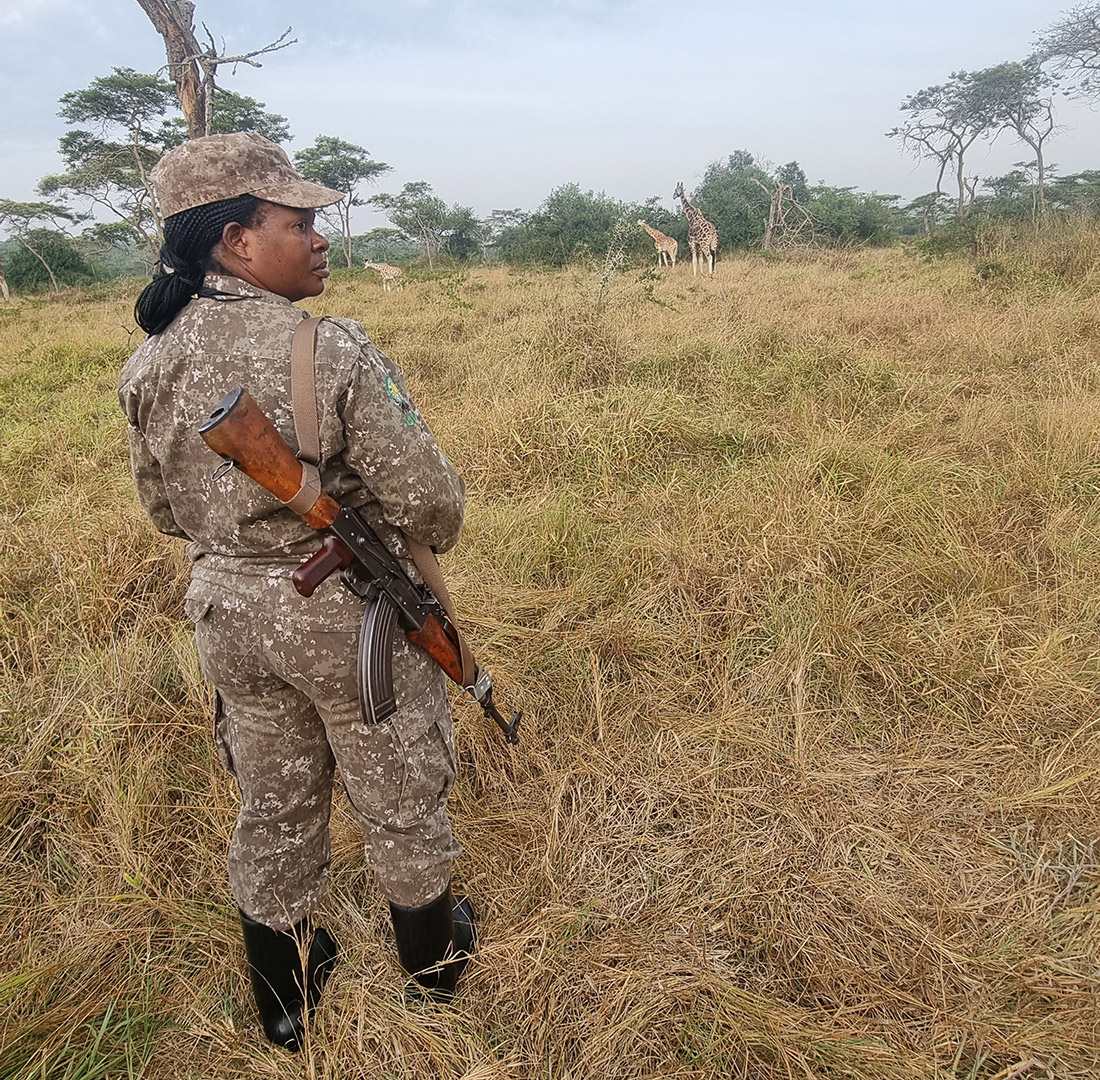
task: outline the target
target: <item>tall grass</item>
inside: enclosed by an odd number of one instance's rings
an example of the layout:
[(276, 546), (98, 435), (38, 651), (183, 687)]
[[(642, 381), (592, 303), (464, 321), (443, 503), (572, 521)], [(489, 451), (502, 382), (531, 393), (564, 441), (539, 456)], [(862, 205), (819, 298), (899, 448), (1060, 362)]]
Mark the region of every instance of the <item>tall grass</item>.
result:
[(386, 292), (363, 276), (338, 274), (313, 312), (355, 316), (406, 371), (416, 401), (469, 483), (468, 525), (445, 568), (472, 638), (505, 695), (528, 713), (521, 747), (512, 751), (466, 705), (456, 703), (463, 770), (453, 803), (462, 878), (482, 913), (483, 943), (453, 1009), (407, 1008), (385, 917), (342, 797), (335, 801), (332, 887), (321, 914), (345, 952), (298, 1059), (266, 1045), (257, 1029), (223, 865), (235, 798), (207, 739), (208, 703), (180, 606), (187, 573), (180, 546), (153, 533), (134, 503), (113, 387), (118, 364), (135, 344), (126, 291), (0, 306), (0, 553), (4, 603), (0, 625), (0, 843), (0, 1080), (65, 1077), (699, 1078), (1082, 1078), (1100, 1075), (1098, 976), (1100, 596), (1100, 321), (1087, 274), (1052, 281), (1004, 251), (1011, 273), (992, 276), (969, 262), (881, 251), (724, 260), (714, 281), (673, 273), (471, 271)]
[(1039, 227), (1010, 222), (982, 222), (975, 228), (971, 244), (973, 254), (978, 260), (978, 273), (985, 281), (1011, 282), (1022, 280), (1051, 285), (1067, 283), (1095, 288), (1100, 278), (1100, 231), (1093, 216), (1073, 216), (1066, 218), (1052, 216)]

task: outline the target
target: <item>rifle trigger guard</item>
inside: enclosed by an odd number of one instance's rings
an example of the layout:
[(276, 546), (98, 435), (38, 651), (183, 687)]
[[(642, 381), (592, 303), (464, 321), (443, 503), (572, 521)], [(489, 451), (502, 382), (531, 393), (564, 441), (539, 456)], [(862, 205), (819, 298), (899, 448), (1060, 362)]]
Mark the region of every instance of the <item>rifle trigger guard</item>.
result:
[(212, 475), (211, 479), (213, 483), (217, 483), (233, 469), (236, 464), (232, 458), (225, 457)]

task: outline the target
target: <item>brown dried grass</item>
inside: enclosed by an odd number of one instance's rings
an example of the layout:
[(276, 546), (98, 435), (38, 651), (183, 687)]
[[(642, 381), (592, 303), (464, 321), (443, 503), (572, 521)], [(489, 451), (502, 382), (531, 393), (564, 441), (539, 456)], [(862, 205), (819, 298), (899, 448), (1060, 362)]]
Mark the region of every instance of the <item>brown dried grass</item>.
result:
[(464, 770), (452, 805), (464, 879), (483, 916), (483, 943), (454, 1009), (406, 1008), (382, 906), (365, 872), (353, 821), (337, 798), (332, 888), (323, 913), (345, 951), (300, 1058), (267, 1047), (255, 1023), (222, 865), (235, 799), (206, 738), (206, 697), (179, 607), (187, 569), (178, 546), (151, 533), (132, 496), (113, 389), (116, 367), (131, 347), (128, 292), (0, 307), (0, 491), (3, 618), (0, 622), (0, 838), (0, 1080), (46, 1077), (639, 1078), (645, 1077), (1080, 1078), (1100, 1075), (1098, 988), (1098, 516), (1100, 423), (1100, 309), (1085, 289), (983, 279), (964, 261), (921, 262), (895, 250), (783, 260), (727, 259), (715, 280), (628, 274), (601, 291), (595, 275), (476, 270), (385, 292), (364, 277), (339, 275), (315, 312), (355, 315), (405, 369), (418, 403), (469, 482), (468, 528), (445, 567), (473, 638), (505, 696), (528, 712), (522, 746), (510, 751), (465, 705), (456, 705)]

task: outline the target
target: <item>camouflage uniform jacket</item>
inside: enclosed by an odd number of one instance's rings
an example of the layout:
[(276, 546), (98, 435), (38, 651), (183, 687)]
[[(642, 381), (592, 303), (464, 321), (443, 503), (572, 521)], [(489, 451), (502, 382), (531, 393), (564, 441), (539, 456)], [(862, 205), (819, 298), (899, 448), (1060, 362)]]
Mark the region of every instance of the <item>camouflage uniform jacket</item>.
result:
[[(199, 426), (230, 388), (245, 387), (293, 450), (297, 450), (290, 396), (290, 350), (294, 329), (305, 314), (285, 299), (231, 276), (207, 275), (206, 286), (230, 296), (193, 299), (161, 334), (148, 338), (132, 355), (120, 373), (119, 399), (127, 418), (132, 469), (141, 504), (160, 532), (190, 539), (189, 555), (196, 561), (208, 554), (272, 561), (293, 560), (320, 547), (318, 533), (238, 469), (214, 475), (220, 461), (198, 436)], [(464, 511), (464, 484), (410, 401), (402, 374), (368, 339), (357, 321), (325, 318), (318, 327), (315, 356), (323, 489), (343, 504), (358, 506), (398, 556), (407, 556), (401, 532), (445, 552), (457, 542)]]

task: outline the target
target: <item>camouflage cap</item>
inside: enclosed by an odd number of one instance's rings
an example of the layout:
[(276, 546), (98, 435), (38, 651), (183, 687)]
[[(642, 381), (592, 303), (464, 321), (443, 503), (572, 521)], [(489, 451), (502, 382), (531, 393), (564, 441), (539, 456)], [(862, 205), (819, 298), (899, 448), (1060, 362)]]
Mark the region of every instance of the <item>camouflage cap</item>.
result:
[(166, 218), (195, 207), (249, 194), (271, 202), (296, 208), (316, 208), (332, 204), (344, 198), (344, 193), (305, 180), (296, 172), (284, 150), (273, 142), (255, 133), (237, 132), (200, 137), (187, 141), (164, 156), (152, 170), (151, 176), (162, 215)]

